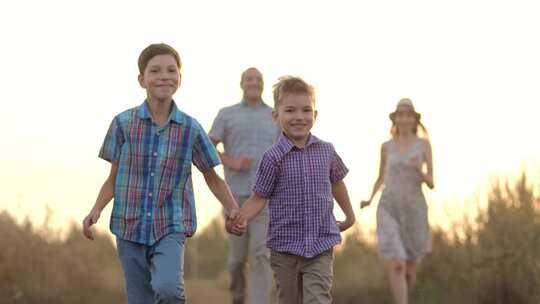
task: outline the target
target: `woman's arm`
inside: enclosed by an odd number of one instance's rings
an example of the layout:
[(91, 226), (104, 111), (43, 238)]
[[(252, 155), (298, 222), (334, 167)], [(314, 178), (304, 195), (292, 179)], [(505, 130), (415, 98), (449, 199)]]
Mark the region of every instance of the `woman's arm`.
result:
[(378, 176), (373, 187), (371, 195), (369, 199), (369, 200), (361, 202), (361, 209), (370, 205), (372, 200), (381, 187), (384, 181), (384, 174), (386, 163), (386, 151), (385, 145), (384, 143), (381, 147), (380, 156), (380, 160), (379, 171)]
[(427, 170), (427, 172), (422, 174), (423, 183), (424, 181), (430, 189), (434, 189), (433, 168), (432, 151), (430, 142), (426, 140), (425, 158)]

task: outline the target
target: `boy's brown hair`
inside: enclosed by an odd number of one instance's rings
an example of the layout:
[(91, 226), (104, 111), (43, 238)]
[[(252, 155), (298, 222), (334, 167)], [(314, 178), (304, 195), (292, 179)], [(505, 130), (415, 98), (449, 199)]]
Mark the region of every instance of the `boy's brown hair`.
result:
[(168, 45), (163, 43), (157, 44), (152, 44), (145, 48), (141, 53), (138, 60), (138, 66), (140, 74), (143, 74), (146, 67), (149, 61), (154, 57), (158, 55), (171, 55), (175, 60), (177, 64), (178, 69), (182, 68), (181, 67), (181, 61), (180, 57), (178, 53), (175, 49)]
[(296, 76), (284, 76), (279, 78), (277, 83), (273, 85), (274, 108), (277, 109), (279, 104), (286, 94), (307, 94), (312, 100), (315, 104), (315, 92), (313, 87), (301, 78)]

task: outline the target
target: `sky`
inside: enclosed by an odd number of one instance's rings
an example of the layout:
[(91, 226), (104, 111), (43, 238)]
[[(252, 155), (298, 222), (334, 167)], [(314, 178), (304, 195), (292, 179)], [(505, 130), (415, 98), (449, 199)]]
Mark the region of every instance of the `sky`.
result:
[[(540, 5), (533, 1), (213, 1), (32, 1), (20, 0), (0, 3), (0, 85), (2, 94), (0, 128), (3, 143), (0, 155), (0, 210), (6, 210), (21, 220), (26, 216), (38, 223), (43, 222), (46, 206), (50, 209), (52, 226), (63, 230), (71, 221), (80, 222), (92, 206), (110, 167), (97, 155), (110, 122), (117, 113), (142, 103), (146, 95), (137, 82), (137, 57), (149, 43), (165, 42), (178, 50), (183, 61), (181, 86), (174, 98), (180, 109), (197, 119), (208, 132), (219, 108), (240, 102), (240, 72), (251, 66), (259, 67), (265, 78), (264, 100), (272, 105), (271, 86), (280, 75), (299, 75), (315, 86), (319, 116), (312, 133), (333, 143), (351, 172), (345, 180), (361, 227), (367, 231), (373, 228), (376, 205), (361, 211), (357, 207), (360, 200), (368, 197), (378, 172), (380, 144), (389, 139), (390, 122), (388, 116), (401, 97), (411, 97), (429, 132), (433, 148), (436, 189), (425, 191), (429, 203), (431, 225), (446, 227), (470, 212), (470, 201), (483, 200), (487, 188), (496, 176), (516, 177), (525, 167), (536, 181), (540, 170), (537, 116), (539, 112), (540, 44), (538, 37)], [(194, 173), (199, 227), (205, 227), (220, 211), (220, 205), (207, 188), (200, 174)], [(107, 230), (111, 203), (98, 223), (99, 229)]]

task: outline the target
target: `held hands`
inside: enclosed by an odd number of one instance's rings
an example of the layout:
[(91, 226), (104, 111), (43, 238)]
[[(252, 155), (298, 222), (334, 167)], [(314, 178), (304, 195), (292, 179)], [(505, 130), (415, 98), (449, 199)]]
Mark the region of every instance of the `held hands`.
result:
[(91, 226), (97, 222), (100, 216), (100, 211), (99, 211), (92, 209), (90, 213), (84, 218), (83, 223), (83, 232), (84, 236), (90, 240), (94, 240), (94, 237), (91, 228)]
[(246, 231), (247, 227), (247, 221), (240, 213), (238, 209), (232, 209), (227, 213), (225, 227), (227, 232), (234, 235), (241, 236)]

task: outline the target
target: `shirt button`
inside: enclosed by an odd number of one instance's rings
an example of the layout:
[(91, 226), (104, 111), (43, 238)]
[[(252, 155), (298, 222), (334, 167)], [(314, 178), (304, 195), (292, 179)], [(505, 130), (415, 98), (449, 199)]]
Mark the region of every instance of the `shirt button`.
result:
[(153, 152), (153, 156), (157, 156), (157, 152)]
[(149, 211), (147, 214), (148, 217), (151, 217), (151, 213)]
[(150, 175), (151, 176), (153, 177), (154, 176), (154, 172), (151, 172)]
[(150, 197), (152, 197), (153, 194), (151, 192), (147, 195)]

